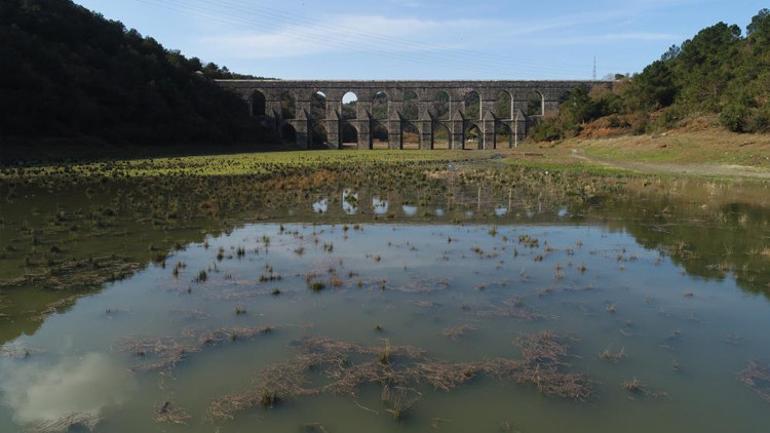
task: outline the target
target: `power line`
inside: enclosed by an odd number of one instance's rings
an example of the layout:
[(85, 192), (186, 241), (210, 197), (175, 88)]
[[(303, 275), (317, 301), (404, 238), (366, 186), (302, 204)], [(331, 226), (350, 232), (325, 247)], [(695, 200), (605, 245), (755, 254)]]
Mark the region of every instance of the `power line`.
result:
[[(176, 4), (171, 0), (167, 0), (163, 3), (155, 2), (148, 0), (135, 0), (140, 2), (179, 12), (190, 12), (208, 19), (227, 25), (240, 24), (253, 25), (253, 22), (234, 17), (224, 17), (211, 14), (202, 9), (196, 9)], [(380, 55), (397, 60), (403, 60), (415, 63), (430, 64), (436, 66), (431, 62), (426, 62), (424, 56), (417, 57), (400, 54), (396, 52), (387, 51), (379, 49), (373, 49)], [(363, 44), (346, 41), (337, 39), (336, 42), (333, 38), (330, 42), (335, 42), (338, 47), (346, 48), (355, 51), (365, 48)], [(295, 34), (291, 36), (298, 40), (315, 43), (317, 43), (321, 34), (317, 37), (299, 34)], [(478, 69), (479, 65), (477, 61), (474, 65), (477, 71), (483, 71), (490, 72), (496, 69)], [(329, 42), (328, 38), (325, 42)]]
[[(575, 72), (568, 68), (528, 63), (518, 59), (508, 59), (501, 55), (495, 55), (458, 48), (452, 48), (450, 54), (431, 45), (338, 26), (325, 25), (316, 20), (312, 20), (263, 6), (259, 10), (249, 9), (240, 4), (223, 0), (216, 4), (209, 2), (195, 2), (194, 6), (187, 2), (176, 0), (136, 0), (144, 3), (183, 13), (192, 13), (222, 24), (253, 26), (257, 24), (275, 24), (296, 26), (307, 25), (303, 30), (307, 33), (295, 33), (290, 36), (299, 41), (314, 43), (323, 40), (326, 46), (341, 48), (357, 51), (373, 51), (380, 55), (399, 61), (436, 66), (436, 60), (453, 68), (460, 63), (465, 71), (471, 65), (471, 70), (488, 73), (492, 76), (499, 76), (501, 72), (513, 69), (539, 75), (560, 75), (566, 71)], [(408, 55), (400, 51), (395, 52), (373, 42), (380, 41), (394, 47), (419, 52), (418, 56)], [(349, 38), (337, 36), (341, 31), (352, 37), (358, 36), (362, 39), (353, 41)], [(217, 7), (227, 6), (226, 10)]]
[[(311, 20), (295, 14), (282, 11), (265, 6), (260, 6), (259, 10), (245, 8), (240, 3), (224, 0), (219, 0), (219, 3), (229, 5), (233, 8), (240, 7), (241, 12), (263, 15), (288, 21), (307, 24), (333, 31), (343, 30), (349, 34), (357, 35), (390, 43), (398, 44), (407, 47), (418, 49), (431, 50), (436, 47), (404, 38), (398, 38), (390, 37), (375, 33), (371, 33), (362, 31), (348, 27), (332, 26), (325, 26), (317, 20)], [(453, 51), (460, 52), (475, 57), (473, 58), (485, 57), (497, 62), (501, 59), (501, 54), (491, 54), (459, 48), (453, 48)], [(542, 67), (545, 65), (524, 62), (519, 57), (516, 64)], [(584, 63), (572, 66), (585, 67)], [(562, 64), (567, 65), (567, 63), (562, 62)]]

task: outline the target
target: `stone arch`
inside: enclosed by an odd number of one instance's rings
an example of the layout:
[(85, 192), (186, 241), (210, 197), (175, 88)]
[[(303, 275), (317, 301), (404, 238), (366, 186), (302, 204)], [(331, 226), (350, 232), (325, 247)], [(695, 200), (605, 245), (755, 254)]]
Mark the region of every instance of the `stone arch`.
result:
[(343, 121), (340, 125), (340, 148), (357, 148), (359, 140), (359, 132), (356, 126), (352, 123), (347, 121)]
[(420, 149), (420, 131), (416, 123), (405, 119), (401, 121), (401, 149)]
[(321, 91), (315, 91), (310, 97), (310, 108), (309, 118), (316, 120), (321, 120), (326, 118), (327, 100), (326, 94)]
[(289, 144), (296, 144), (297, 134), (296, 130), (292, 124), (286, 121), (280, 128), (280, 134), (282, 142)]
[(469, 123), (466, 127), (464, 131), (463, 138), (463, 149), (468, 150), (477, 150), (482, 148), (483, 135), (480, 128), (474, 123)]
[(314, 148), (329, 148), (328, 132), (325, 126), (323, 121), (319, 121), (311, 120), (310, 137), (310, 146)]
[(476, 121), (481, 119), (481, 98), (480, 93), (475, 90), (470, 90), (464, 95), (464, 99), (465, 105), (464, 113), (466, 120)]
[(417, 120), (419, 117), (419, 110), (418, 97), (417, 93), (413, 90), (408, 89), (404, 91), (403, 98), (403, 107), (401, 113), (402, 119), (409, 120)]
[(500, 90), (497, 94), (494, 109), (495, 118), (509, 120), (513, 118), (513, 98), (510, 92), (504, 90)]
[(442, 123), (435, 120), (432, 124), (432, 133), (431, 137), (432, 141), (431, 146), (432, 149), (451, 149), (451, 133), (448, 127)]
[(532, 90), (527, 94), (526, 101), (526, 107), (525, 114), (528, 116), (543, 116), (545, 113), (545, 100), (543, 95), (540, 91), (536, 90)]
[(449, 93), (445, 90), (438, 90), (433, 96), (431, 104), (431, 115), (434, 120), (450, 120), (450, 97)]
[(374, 96), (372, 100), (371, 115), (373, 119), (388, 119), (388, 113), (389, 97), (385, 91), (377, 91)]
[(371, 149), (389, 149), (389, 135), (386, 120), (372, 119), (370, 128), (371, 134)]
[(495, 149), (500, 149), (509, 148), (513, 147), (513, 132), (510, 127), (507, 123), (500, 122), (496, 122), (495, 126), (494, 145)]
[(280, 102), (281, 118), (284, 119), (296, 119), (296, 99), (293, 93), (288, 90), (286, 90), (281, 93), (279, 98)]
[(340, 118), (344, 120), (353, 120), (357, 119), (357, 109), (358, 97), (356, 93), (352, 91), (347, 91), (343, 96), (341, 100), (342, 104)]
[(265, 94), (261, 91), (256, 89), (249, 95), (249, 103), (251, 111), (251, 116), (266, 116), (266, 99)]

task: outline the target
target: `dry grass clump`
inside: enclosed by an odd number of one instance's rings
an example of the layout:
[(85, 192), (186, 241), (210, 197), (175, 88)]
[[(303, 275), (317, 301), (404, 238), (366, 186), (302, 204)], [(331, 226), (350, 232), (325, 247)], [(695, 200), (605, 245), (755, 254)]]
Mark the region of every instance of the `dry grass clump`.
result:
[(520, 235), (518, 241), (518, 242), (526, 247), (531, 248), (538, 248), (540, 244), (539, 240), (536, 238), (526, 234), (524, 235)]
[(738, 377), (740, 381), (749, 387), (762, 399), (770, 403), (770, 366), (762, 365), (756, 361), (750, 361), (744, 370), (739, 373)]
[(457, 340), (462, 337), (474, 331), (478, 330), (478, 328), (472, 325), (466, 324), (461, 324), (446, 328), (442, 331), (442, 335), (449, 338), (453, 340)]
[(269, 408), (286, 399), (328, 393), (355, 397), (364, 385), (377, 385), (382, 387), (382, 402), (386, 411), (400, 420), (423, 395), (416, 389), (423, 384), (438, 390), (450, 391), (480, 375), (534, 385), (545, 395), (585, 401), (591, 394), (591, 384), (584, 375), (564, 372), (567, 346), (550, 331), (519, 339), (517, 343), (522, 351), (523, 359), (498, 358), (471, 362), (447, 362), (433, 359), (423, 350), (410, 346), (394, 346), (387, 341), (381, 346), (367, 346), (324, 338), (307, 338), (295, 343), (300, 353), (286, 362), (270, 366), (262, 370), (254, 386), (245, 392), (225, 396), (212, 402), (208, 413), (214, 419), (232, 419), (238, 412), (257, 407)]
[(501, 303), (482, 307), (476, 310), (476, 315), (483, 317), (507, 317), (530, 321), (538, 320), (542, 318), (541, 315), (525, 305), (523, 301), (520, 297), (515, 296), (505, 300)]
[(321, 360), (310, 357), (300, 357), (288, 363), (271, 365), (261, 371), (257, 380), (257, 386), (245, 392), (227, 395), (212, 402), (209, 407), (208, 414), (213, 419), (232, 419), (236, 413), (256, 407), (270, 408), (278, 405), (281, 401), (302, 396), (316, 395), (320, 392), (308, 383), (305, 377), (306, 373)]
[(520, 338), (517, 343), (523, 357), (527, 362), (541, 364), (558, 364), (567, 354), (568, 348), (552, 331), (546, 331), (530, 336)]
[(191, 417), (184, 409), (177, 406), (170, 401), (165, 401), (158, 407), (154, 416), (154, 420), (159, 423), (167, 423), (185, 425)]
[(634, 379), (624, 381), (622, 385), (625, 390), (631, 393), (636, 394), (646, 394), (646, 386), (642, 384), (640, 380), (636, 378), (632, 378)]
[(613, 363), (617, 363), (621, 361), (626, 358), (626, 354), (624, 348), (621, 348), (620, 351), (614, 352), (609, 348), (607, 348), (599, 354), (599, 358), (606, 361)]
[(591, 383), (584, 374), (568, 373), (563, 370), (569, 365), (564, 361), (568, 355), (568, 346), (563, 339), (550, 331), (545, 331), (540, 333), (520, 338), (517, 342), (523, 357), (522, 364), (518, 372), (514, 372), (513, 378), (519, 383), (530, 383), (536, 386), (540, 392), (546, 395), (581, 401), (585, 401), (590, 398), (592, 391)]
[[(643, 397), (659, 398), (663, 398), (668, 397), (668, 393), (661, 391), (656, 391), (652, 390), (644, 384), (637, 378), (633, 378), (633, 379), (625, 381), (622, 384), (623, 389), (624, 389), (633, 396)], [(629, 398), (634, 399), (633, 397)]]
[(133, 371), (171, 370), (191, 354), (200, 352), (206, 348), (237, 341), (250, 339), (259, 335), (271, 334), (275, 328), (268, 326), (264, 327), (244, 327), (224, 328), (208, 332), (188, 331), (181, 337), (155, 337), (126, 339), (118, 345), (118, 350), (131, 353), (141, 358), (142, 362), (132, 368)]

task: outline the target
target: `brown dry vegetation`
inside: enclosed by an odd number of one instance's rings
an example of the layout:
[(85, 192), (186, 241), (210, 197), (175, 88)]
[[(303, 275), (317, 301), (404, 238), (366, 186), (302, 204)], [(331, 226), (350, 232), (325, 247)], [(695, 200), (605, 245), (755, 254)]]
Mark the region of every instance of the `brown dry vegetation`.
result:
[[(432, 359), (424, 350), (410, 346), (393, 346), (386, 340), (382, 346), (367, 346), (324, 338), (306, 338), (296, 344), (300, 352), (289, 361), (267, 367), (260, 372), (254, 386), (244, 392), (227, 395), (213, 401), (209, 408), (209, 414), (213, 420), (230, 419), (240, 412), (257, 407), (270, 407), (292, 398), (329, 393), (357, 397), (360, 388), (365, 385), (377, 385), (383, 388), (382, 398), (385, 411), (400, 419), (423, 395), (416, 388), (423, 386), (447, 392), (482, 375), (499, 380), (511, 380), (517, 383), (534, 385), (544, 395), (576, 400), (587, 400), (591, 394), (591, 384), (585, 375), (565, 372), (568, 346), (552, 332), (543, 332), (518, 339), (515, 343), (521, 350), (522, 359), (498, 358), (468, 362), (449, 362)], [(322, 380), (314, 380), (320, 375)]]
[(263, 327), (251, 327), (223, 328), (218, 330), (207, 332), (187, 331), (183, 337), (165, 337), (131, 338), (126, 339), (119, 344), (117, 350), (133, 354), (141, 360), (132, 370), (138, 371), (171, 370), (190, 355), (201, 351), (209, 347), (213, 347), (226, 343), (249, 339), (259, 335), (271, 334), (275, 328), (268, 326)]

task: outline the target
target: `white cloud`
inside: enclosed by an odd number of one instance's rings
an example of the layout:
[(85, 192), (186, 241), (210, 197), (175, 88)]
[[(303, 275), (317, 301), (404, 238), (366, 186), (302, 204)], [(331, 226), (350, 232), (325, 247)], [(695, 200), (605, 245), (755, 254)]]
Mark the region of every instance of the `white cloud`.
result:
[(86, 419), (98, 418), (105, 407), (122, 403), (133, 386), (133, 379), (125, 367), (117, 365), (106, 356), (98, 353), (91, 353), (79, 358), (64, 358), (57, 364), (52, 366), (26, 363), (10, 369), (0, 379), (0, 388), (4, 397), (4, 403), (12, 409), (16, 421), (25, 425), (32, 425), (50, 423), (72, 416), (82, 417)]
[(565, 29), (617, 19), (623, 13), (615, 11), (605, 11), (557, 16), (543, 19), (531, 19), (516, 21), (507, 21), (492, 19), (431, 20), (411, 17), (395, 18), (373, 15), (342, 15), (320, 16), (307, 25), (288, 24), (271, 31), (263, 32), (245, 31), (201, 38), (202, 45), (213, 52), (233, 58), (266, 58), (293, 57), (334, 52), (437, 52), (454, 49), (471, 49), (483, 44), (486, 48), (498, 45), (509, 46), (513, 43), (529, 41), (528, 36), (534, 36), (558, 29)]
[(413, 18), (390, 18), (381, 16), (359, 15), (339, 15), (318, 18), (317, 23), (312, 25), (287, 25), (275, 31), (261, 33), (253, 32), (244, 32), (226, 35), (206, 37), (202, 39), (203, 44), (214, 50), (226, 53), (234, 57), (257, 58), (291, 57), (330, 52), (381, 51), (391, 52), (404, 51), (420, 51), (439, 50), (457, 47), (457, 45), (444, 42), (440, 36), (448, 31), (469, 30), (483, 26), (485, 22), (476, 20), (436, 21)]

